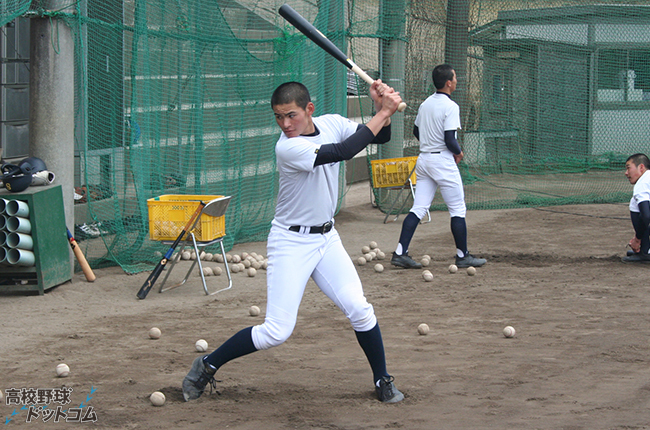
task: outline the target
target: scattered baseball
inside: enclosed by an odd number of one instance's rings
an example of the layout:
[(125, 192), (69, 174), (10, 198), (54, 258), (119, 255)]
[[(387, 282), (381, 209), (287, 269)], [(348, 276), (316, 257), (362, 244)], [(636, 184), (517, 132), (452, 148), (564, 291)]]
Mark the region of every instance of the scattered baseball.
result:
[(425, 323), (423, 323), (419, 325), (417, 329), (419, 334), (421, 335), (425, 335), (428, 334), (429, 330), (429, 326)]
[(199, 255), (199, 259), (201, 260), (205, 260), (206, 256), (206, 255), (205, 251), (201, 251)]
[(422, 276), (425, 281), (428, 282), (432, 281), (434, 279), (433, 275), (430, 271), (426, 270), (424, 272), (423, 270)]
[(191, 252), (190, 256), (190, 260), (197, 260), (197, 256), (196, 252)]
[(204, 276), (209, 276), (213, 275), (213, 269), (209, 267), (203, 267), (202, 271)]
[(238, 264), (233, 264), (230, 269), (232, 273), (238, 273), (240, 270), (240, 268)]
[(376, 251), (377, 253), (377, 259), (379, 260), (383, 260), (385, 257), (385, 253), (382, 251)]
[(362, 256), (357, 259), (357, 264), (360, 266), (362, 266), (366, 264), (367, 262), (366, 258)]
[(2, 390), (0, 388), (0, 402), (1, 404), (4, 400), (4, 395)]
[(64, 363), (61, 363), (56, 366), (56, 372), (57, 376), (62, 377), (67, 377), (69, 374), (70, 370), (68, 365)]
[(242, 260), (247, 258), (249, 255), (249, 253), (247, 252), (242, 252), (240, 255)]
[(369, 248), (372, 250), (376, 249), (378, 246), (377, 242), (375, 241), (371, 241), (369, 244)]
[(261, 268), (261, 263), (259, 261), (255, 260), (251, 262), (251, 267), (257, 270)]
[(454, 264), (451, 264), (448, 268), (449, 273), (456, 273), (458, 271), (458, 267)]
[(426, 258), (422, 258), (421, 261), (422, 266), (429, 266), (430, 264), (430, 259)]
[(241, 262), (241, 258), (240, 255), (236, 254), (232, 256), (232, 262), (236, 263), (240, 263)]
[(266, 270), (268, 267), (268, 261), (266, 258), (262, 263), (262, 269)]
[(202, 339), (200, 339), (195, 342), (195, 347), (198, 352), (206, 352), (208, 348), (208, 344), (206, 340)]
[(222, 274), (222, 268), (220, 267), (214, 267), (212, 270), (214, 275), (219, 276)]
[(257, 306), (254, 305), (249, 308), (249, 314), (252, 316), (258, 316), (260, 313), (260, 308)]
[(224, 261), (224, 256), (221, 254), (215, 254), (213, 258), (213, 261), (215, 261), (219, 263), (223, 263)]
[(424, 254), (421, 258), (423, 259), (427, 259), (431, 260), (431, 258), (428, 254)]
[(243, 264), (245, 268), (247, 268), (251, 267), (251, 261), (249, 259), (245, 259), (239, 264)]
[(364, 245), (361, 250), (362, 255), (363, 254), (366, 254), (370, 252), (370, 247)]
[(165, 396), (162, 392), (158, 391), (155, 391), (150, 395), (150, 399), (151, 403), (155, 406), (163, 406), (166, 400)]
[(375, 272), (380, 273), (384, 271), (384, 267), (383, 265), (378, 263), (374, 267)]
[(467, 274), (470, 276), (474, 276), (476, 273), (476, 268), (475, 268), (471, 266), (467, 268)]
[(159, 339), (161, 335), (161, 331), (160, 329), (156, 327), (152, 327), (149, 331), (149, 333), (148, 334), (151, 339)]
[(516, 333), (515, 329), (511, 326), (507, 326), (503, 329), (503, 333), (506, 338), (510, 338), (514, 337)]
[(183, 251), (181, 254), (181, 258), (184, 260), (190, 260), (191, 254), (191, 253), (187, 251)]
[(211, 253), (205, 253), (203, 260), (208, 261), (212, 261), (214, 257), (215, 256)]
[(249, 277), (253, 277), (255, 276), (257, 272), (255, 268), (251, 267), (247, 269), (247, 274)]
[(230, 263), (231, 262), (233, 261), (233, 258), (231, 254), (227, 253), (225, 259), (226, 257), (226, 261)]

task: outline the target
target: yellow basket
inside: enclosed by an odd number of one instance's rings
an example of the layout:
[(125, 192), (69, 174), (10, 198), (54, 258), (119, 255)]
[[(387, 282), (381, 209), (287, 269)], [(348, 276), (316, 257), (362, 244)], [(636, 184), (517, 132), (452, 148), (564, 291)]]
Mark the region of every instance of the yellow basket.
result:
[(418, 156), (411, 157), (406, 157), (387, 159), (371, 160), (371, 165), (373, 184), (373, 188), (395, 187), (402, 186), (406, 183), (410, 173), (413, 171), (411, 178), (412, 185), (416, 183), (416, 176), (414, 170)]
[[(205, 203), (224, 196), (214, 195), (163, 195), (147, 200), (149, 220), (149, 232), (151, 240), (164, 241), (172, 241), (177, 238), (198, 207), (199, 200)], [(213, 217), (203, 213), (193, 232), (197, 241), (209, 241), (225, 235), (225, 216)]]

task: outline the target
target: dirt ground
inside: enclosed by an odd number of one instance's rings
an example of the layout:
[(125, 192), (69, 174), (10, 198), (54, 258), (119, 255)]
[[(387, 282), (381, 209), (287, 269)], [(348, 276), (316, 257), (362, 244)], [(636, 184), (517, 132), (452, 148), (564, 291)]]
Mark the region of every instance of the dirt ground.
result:
[[(0, 295), (0, 386), (6, 398), (0, 405), (0, 415), (6, 428), (24, 428), (191, 429), (646, 429), (650, 428), (648, 277), (649, 265), (625, 265), (619, 261), (632, 234), (626, 204), (468, 212), (470, 251), (489, 260), (474, 276), (447, 273), (454, 251), (447, 212), (432, 212), (433, 222), (419, 225), (410, 249), (411, 256), (431, 255), (432, 282), (424, 282), (420, 270), (397, 269), (384, 259), (384, 273), (374, 273), (373, 264), (357, 267), (368, 299), (374, 306), (383, 333), (389, 369), (406, 400), (389, 406), (375, 400), (370, 369), (346, 319), (310, 281), (305, 295), (294, 334), (284, 345), (229, 362), (217, 374), (217, 391), (187, 404), (182, 398), (180, 384), (197, 354), (193, 343), (199, 338), (209, 341), (210, 351), (240, 329), (263, 322), (265, 299), (265, 271), (251, 278), (242, 273), (233, 274), (233, 288), (213, 296), (204, 295), (197, 271), (183, 287), (159, 294), (156, 285), (145, 301), (134, 297), (149, 272), (126, 276), (119, 268), (97, 270), (97, 282), (87, 283), (80, 272), (72, 280), (39, 296)], [(384, 215), (370, 205), (367, 183), (353, 186), (335, 223), (350, 254), (356, 260), (363, 246), (374, 240), (388, 256), (395, 249), (403, 215), (398, 222), (383, 224)], [(63, 387), (72, 388), (68, 408), (94, 413), (95, 423), (43, 421), (47, 408), (29, 419), (29, 408), (7, 403), (12, 390), (53, 388), (60, 394)], [(230, 253), (253, 252), (265, 254), (265, 242), (236, 245)], [(152, 407), (148, 396), (157, 389), (167, 396), (163, 407)], [(72, 369), (68, 378), (56, 378), (55, 366), (64, 361)], [(207, 278), (211, 288), (226, 285), (226, 276)], [(150, 340), (147, 332), (155, 325), (163, 331), (160, 340)], [(517, 329), (515, 338), (505, 338), (501, 330), (509, 324)], [(248, 313), (250, 305), (259, 305), (263, 315), (254, 318)], [(427, 323), (432, 331), (423, 336), (417, 333), (419, 323)]]

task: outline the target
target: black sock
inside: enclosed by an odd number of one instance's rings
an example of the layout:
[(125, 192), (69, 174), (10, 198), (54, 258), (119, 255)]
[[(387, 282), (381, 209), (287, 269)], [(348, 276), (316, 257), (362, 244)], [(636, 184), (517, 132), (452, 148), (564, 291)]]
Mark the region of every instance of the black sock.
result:
[(451, 231), (455, 242), (456, 248), (463, 252), (463, 257), (468, 254), (467, 245), (467, 230), (466, 225), (465, 218), (461, 217), (451, 217)]
[(368, 331), (364, 332), (355, 331), (356, 337), (368, 360), (373, 373), (373, 380), (375, 383), (384, 376), (388, 376), (385, 357), (383, 342), (379, 326), (377, 323), (374, 328)]
[(412, 212), (409, 213), (404, 220), (403, 223), (399, 240), (399, 242), (402, 246), (402, 255), (407, 254), (408, 248), (411, 240), (417, 227), (421, 220)]
[(252, 340), (252, 327), (248, 327), (238, 332), (225, 342), (216, 350), (204, 359), (207, 363), (218, 369), (225, 363), (234, 359), (251, 353), (257, 351)]

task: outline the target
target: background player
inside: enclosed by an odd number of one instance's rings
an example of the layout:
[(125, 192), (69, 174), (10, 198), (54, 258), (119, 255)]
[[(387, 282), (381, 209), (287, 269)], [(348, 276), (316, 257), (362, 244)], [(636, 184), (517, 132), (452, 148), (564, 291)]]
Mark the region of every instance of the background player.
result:
[(647, 172), (650, 168), (650, 161), (645, 154), (637, 153), (629, 157), (626, 161), (626, 166), (625, 175), (628, 179), (630, 183), (634, 185), (632, 197), (629, 204), (631, 219), (635, 234), (630, 241), (629, 244), (632, 250), (628, 255), (622, 258), (622, 262), (631, 263), (639, 262), (644, 263), (650, 263), (650, 257), (649, 253), (650, 247), (650, 173)]
[(451, 215), (451, 230), (457, 249), (455, 264), (460, 268), (473, 266), (479, 267), (485, 264), (486, 260), (472, 256), (467, 249), (467, 231), (465, 219), (466, 209), (462, 179), (457, 164), (462, 160), (464, 155), (457, 140), (457, 130), (461, 128), (459, 106), (449, 97), (456, 88), (457, 81), (455, 72), (451, 66), (444, 64), (434, 67), (432, 74), (433, 82), (437, 91), (420, 105), (414, 127), (414, 135), (420, 142), (420, 152), (416, 165), (416, 178), (417, 186), (415, 192), (414, 203), (408, 215), (404, 218), (398, 245), (391, 259), (393, 265), (406, 268), (422, 268), (421, 264), (414, 261), (408, 254), (408, 248), (413, 235), (420, 221), (429, 209), (434, 198), (438, 187)]
[(387, 372), (382, 337), (373, 308), (366, 300), (358, 274), (333, 225), (333, 219), (338, 199), (340, 161), (350, 159), (371, 142), (382, 143), (390, 140), (390, 118), (402, 100), (399, 94), (378, 80), (370, 86), (370, 94), (375, 103), (376, 114), (364, 127), (337, 114), (312, 117), (315, 109), (306, 86), (296, 82), (283, 83), (274, 91), (271, 102), (276, 121), (283, 131), (275, 147), (279, 174), (279, 189), (275, 215), (268, 238), (267, 301), (266, 315), (263, 324), (241, 330), (212, 353), (196, 359), (183, 382), (183, 394), (186, 401), (199, 398), (209, 382), (214, 386), (214, 374), (226, 362), (256, 351), (280, 345), (291, 335), (296, 323), (298, 310), (308, 279), (312, 278), (320, 289), (341, 309), (349, 320), (372, 369), (376, 393), (380, 401), (392, 403), (401, 401), (404, 395), (395, 388), (392, 377)]

